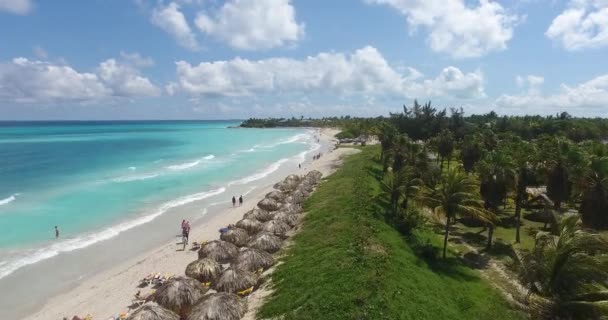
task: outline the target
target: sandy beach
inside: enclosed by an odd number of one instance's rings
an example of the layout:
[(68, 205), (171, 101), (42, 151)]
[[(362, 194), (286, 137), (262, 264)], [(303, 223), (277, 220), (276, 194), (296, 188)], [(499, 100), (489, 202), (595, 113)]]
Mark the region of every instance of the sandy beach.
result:
[[(151, 273), (173, 274), (177, 276), (184, 275), (184, 271), (187, 264), (197, 259), (197, 252), (187, 249), (183, 252), (181, 246), (176, 239), (143, 254), (123, 260), (119, 263), (78, 283), (76, 287), (52, 298), (38, 311), (24, 318), (28, 320), (58, 320), (75, 315), (83, 316), (89, 314), (96, 319), (106, 320), (128, 311), (135, 293), (140, 289), (145, 294), (150, 288), (138, 288), (141, 279)], [(194, 225), (190, 235), (190, 242), (214, 240), (219, 238), (219, 229), (237, 221), (272, 189), (272, 184), (284, 178), (283, 176), (273, 176), (274, 182), (260, 187), (247, 195), (243, 206), (234, 208), (228, 207)], [(340, 148), (330, 152), (324, 153), (320, 160), (303, 162), (301, 169), (294, 168), (291, 173), (303, 175), (312, 170), (318, 170), (322, 172), (324, 177), (332, 173), (343, 156), (350, 153), (353, 149), (344, 149)], [(320, 137), (327, 145), (333, 145), (334, 135), (339, 131), (332, 129), (321, 129)]]

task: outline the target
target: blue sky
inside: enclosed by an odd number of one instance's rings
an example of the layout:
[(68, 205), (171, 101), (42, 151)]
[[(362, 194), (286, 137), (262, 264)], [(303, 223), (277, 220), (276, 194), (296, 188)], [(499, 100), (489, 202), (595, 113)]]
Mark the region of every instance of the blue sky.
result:
[(417, 98), (421, 101), (432, 100), (437, 107), (463, 107), (467, 113), (484, 113), (493, 110), (501, 114), (553, 114), (564, 111), (581, 116), (608, 116), (608, 0), (519, 0), (501, 1), (479, 0), (192, 0), (157, 1), (133, 0), (0, 0), (0, 120), (29, 119), (213, 119), (264, 116), (386, 115)]

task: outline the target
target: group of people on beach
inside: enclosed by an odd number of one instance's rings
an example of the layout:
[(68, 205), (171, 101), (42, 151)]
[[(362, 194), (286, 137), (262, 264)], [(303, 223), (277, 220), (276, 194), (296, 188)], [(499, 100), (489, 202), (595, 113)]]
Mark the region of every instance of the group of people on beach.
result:
[(317, 153), (319, 154), (313, 155), (313, 160), (317, 160), (320, 159), (321, 155), (322, 157), (322, 153)]
[[(243, 197), (241, 194), (239, 198), (238, 199), (238, 203), (240, 207), (243, 203)], [(232, 198), (232, 203), (233, 207), (236, 207), (236, 204), (237, 200), (234, 195)]]

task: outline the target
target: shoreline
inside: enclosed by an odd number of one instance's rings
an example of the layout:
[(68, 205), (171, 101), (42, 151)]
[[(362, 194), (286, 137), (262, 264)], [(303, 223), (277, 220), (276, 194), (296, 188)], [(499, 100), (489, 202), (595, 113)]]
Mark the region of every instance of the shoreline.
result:
[[(181, 252), (181, 245), (175, 244), (180, 241), (174, 239), (153, 249), (123, 260), (119, 263), (94, 274), (77, 283), (76, 286), (50, 298), (34, 312), (22, 318), (27, 320), (72, 318), (73, 314), (83, 316), (87, 314), (93, 315), (95, 319), (107, 319), (127, 311), (133, 296), (139, 290), (146, 294), (148, 288), (138, 288), (139, 281), (148, 274), (159, 272), (163, 274), (184, 275), (184, 271), (187, 264), (197, 259), (197, 252), (187, 249)], [(248, 194), (243, 206), (234, 208), (230, 207), (224, 207), (211, 214), (205, 216), (198, 221), (194, 222), (189, 242), (213, 240), (219, 238), (219, 228), (236, 222), (272, 189), (272, 185), (284, 176), (285, 172), (277, 173), (281, 176), (273, 175), (270, 183), (259, 186)], [(342, 154), (348, 153), (348, 149), (338, 149), (323, 155), (320, 160), (303, 162), (302, 169), (291, 169), (286, 173), (296, 173), (301, 175), (312, 170), (319, 170), (325, 176), (334, 170), (333, 164), (341, 158)], [(337, 129), (320, 129), (320, 137), (325, 145), (332, 146)]]

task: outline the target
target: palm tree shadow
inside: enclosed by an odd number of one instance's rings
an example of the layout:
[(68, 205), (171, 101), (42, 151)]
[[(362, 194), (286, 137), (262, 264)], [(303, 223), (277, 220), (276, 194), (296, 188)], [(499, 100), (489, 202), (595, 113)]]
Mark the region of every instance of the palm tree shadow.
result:
[[(459, 281), (480, 281), (480, 278), (471, 272), (467, 272), (467, 268), (472, 268), (472, 266), (467, 263), (466, 264), (464, 259), (456, 257), (448, 257), (444, 259), (440, 258), (435, 259), (437, 260), (425, 261), (430, 270), (437, 274), (443, 275)], [(483, 261), (479, 263), (483, 265)]]

